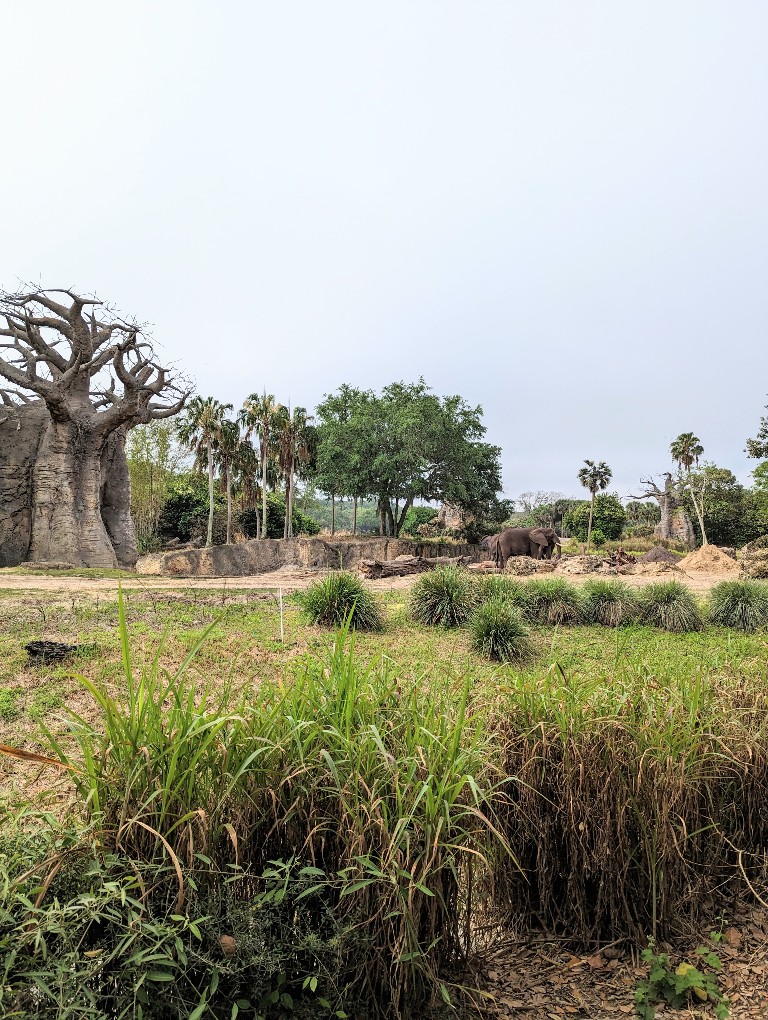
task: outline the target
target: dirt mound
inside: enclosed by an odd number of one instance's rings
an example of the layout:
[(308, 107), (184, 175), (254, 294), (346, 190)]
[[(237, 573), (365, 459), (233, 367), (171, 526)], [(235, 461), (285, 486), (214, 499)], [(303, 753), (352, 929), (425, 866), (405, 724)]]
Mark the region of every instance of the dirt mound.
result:
[(638, 559), (638, 563), (645, 564), (662, 562), (677, 565), (679, 564), (681, 558), (662, 546), (655, 546), (644, 555)]
[(704, 545), (678, 562), (679, 569), (691, 573), (699, 572), (713, 574), (736, 575), (740, 573), (740, 565), (715, 545)]
[(764, 535), (744, 546), (738, 554), (740, 565), (747, 576), (754, 578), (768, 578), (768, 535)]

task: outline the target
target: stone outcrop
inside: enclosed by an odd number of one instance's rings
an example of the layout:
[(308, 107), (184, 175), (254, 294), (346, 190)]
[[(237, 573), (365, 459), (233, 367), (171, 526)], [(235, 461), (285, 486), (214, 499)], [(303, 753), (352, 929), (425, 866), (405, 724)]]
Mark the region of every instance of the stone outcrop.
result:
[(422, 543), (392, 538), (380, 538), (353, 540), (329, 540), (317, 537), (300, 538), (253, 540), (233, 544), (197, 549), (185, 549), (150, 555), (141, 558), (136, 566), (140, 573), (173, 576), (247, 576), (290, 567), (309, 569), (356, 569), (362, 560), (393, 560), (400, 556), (415, 556), (431, 559), (442, 557), (468, 557), (473, 563), (482, 560), (482, 550), (476, 545)]

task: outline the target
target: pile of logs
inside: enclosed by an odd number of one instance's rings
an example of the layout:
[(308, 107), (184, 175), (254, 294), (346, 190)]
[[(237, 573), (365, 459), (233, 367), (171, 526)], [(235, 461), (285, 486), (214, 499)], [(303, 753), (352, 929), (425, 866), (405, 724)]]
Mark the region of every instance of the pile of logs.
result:
[(404, 576), (428, 571), (438, 566), (466, 566), (470, 561), (470, 557), (465, 556), (455, 557), (440, 557), (430, 558), (404, 555), (391, 560), (362, 559), (359, 564), (358, 570), (361, 575), (367, 578), (374, 579), (398, 576)]
[(608, 557), (602, 559), (602, 564), (611, 567), (617, 567), (635, 563), (637, 558), (633, 555), (625, 552), (623, 548), (619, 547), (615, 552)]

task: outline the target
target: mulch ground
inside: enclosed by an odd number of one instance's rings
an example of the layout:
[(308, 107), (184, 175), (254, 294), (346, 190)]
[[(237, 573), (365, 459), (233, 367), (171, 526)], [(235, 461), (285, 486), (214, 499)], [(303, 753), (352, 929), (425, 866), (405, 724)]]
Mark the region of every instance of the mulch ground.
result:
[[(556, 940), (542, 936), (535, 941), (523, 936), (506, 943), (484, 958), (486, 988), (495, 1000), (488, 1014), (500, 1020), (563, 1020), (568, 1017), (589, 1020), (618, 1020), (635, 1016), (634, 993), (638, 981), (647, 976), (647, 969), (636, 952), (632, 954), (617, 946), (608, 947), (593, 955), (572, 953)], [(724, 964), (719, 979), (720, 988), (730, 1001), (730, 1020), (768, 1020), (768, 909), (745, 907), (731, 918), (720, 942), (712, 947)], [(714, 1005), (705, 1004), (678, 1010), (659, 1005), (656, 1010), (657, 1020), (714, 1020)], [(701, 940), (659, 947), (659, 951), (668, 951), (675, 965), (682, 960), (695, 961), (694, 950)]]

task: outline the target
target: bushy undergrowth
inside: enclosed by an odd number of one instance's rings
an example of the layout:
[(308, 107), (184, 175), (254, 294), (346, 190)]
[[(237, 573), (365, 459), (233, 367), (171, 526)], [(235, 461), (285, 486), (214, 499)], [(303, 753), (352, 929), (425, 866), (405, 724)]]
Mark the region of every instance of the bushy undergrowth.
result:
[(354, 629), (377, 631), (383, 628), (384, 615), (379, 601), (374, 593), (363, 584), (354, 574), (344, 571), (334, 571), (324, 579), (309, 586), (301, 596), (301, 603), (310, 618), (313, 622), (333, 627), (341, 627), (348, 620)]
[(740, 579), (721, 582), (713, 587), (709, 595), (708, 614), (710, 621), (715, 624), (748, 632), (755, 631), (768, 625), (768, 583), (758, 580)]
[(419, 576), (411, 590), (410, 603), (412, 618), (423, 624), (431, 626), (452, 627), (466, 623), (477, 603), (478, 593), (474, 578), (465, 569), (449, 566), (440, 566)]
[(612, 579), (593, 579), (586, 582), (583, 587), (583, 618), (585, 623), (614, 627), (634, 622), (639, 610), (637, 592), (624, 582)]
[[(341, 630), (327, 659), (310, 659), (290, 684), (261, 684), (255, 705), (244, 701), (233, 706), (226, 690), (214, 697), (209, 686), (196, 687), (188, 666), (195, 651), (172, 676), (160, 669), (160, 654), (138, 674), (133, 670), (121, 611), (126, 691), (116, 694), (83, 677), (81, 683), (102, 711), (98, 726), (76, 715), (72, 732), (78, 752), (73, 754), (51, 734), (49, 740), (62, 761), (78, 766), (72, 777), (89, 821), (103, 833), (106, 847), (146, 863), (171, 862), (176, 913), (182, 915), (189, 891), (184, 876), (192, 870), (196, 889), (219, 889), (235, 868), (258, 877), (272, 861), (294, 859), (335, 879), (327, 901), (341, 931), (362, 924), (366, 945), (345, 977), (347, 997), (364, 1003), (368, 1016), (399, 1017), (449, 993), (441, 981), (467, 952), (467, 927), (460, 925), (460, 902), (474, 882), (476, 903), (495, 859), (501, 855), (514, 866), (493, 822), (495, 784), (499, 779), (490, 747), (493, 739), (481, 713), (467, 714), (471, 677), (459, 689), (448, 679), (428, 686), (402, 683), (386, 659), (363, 666), (348, 630)], [(248, 881), (231, 888), (235, 898), (249, 889)]]
[(365, 950), (365, 934), (350, 923), (342, 924), (332, 907), (344, 880), (292, 861), (271, 863), (260, 875), (233, 864), (216, 879), (202, 854), (194, 866), (183, 866), (174, 858), (127, 857), (101, 846), (96, 834), (75, 828), (59, 828), (51, 818), (28, 816), (21, 825), (8, 823), (0, 839), (0, 1015), (38, 1020), (78, 1020), (114, 1017), (150, 1019), (255, 1016), (276, 1020), (344, 1016), (342, 1004), (354, 968), (351, 960)]
[(533, 622), (554, 625), (579, 623), (582, 618), (582, 597), (578, 587), (561, 578), (548, 577), (529, 581), (525, 587), (525, 616)]
[(532, 646), (528, 629), (524, 624), (519, 611), (510, 600), (501, 595), (496, 595), (478, 606), (469, 622), (473, 646), (484, 655), (502, 662), (512, 662), (524, 660), (532, 654)]
[(638, 593), (639, 618), (641, 622), (675, 633), (701, 630), (704, 622), (695, 597), (691, 590), (677, 580), (650, 584)]

